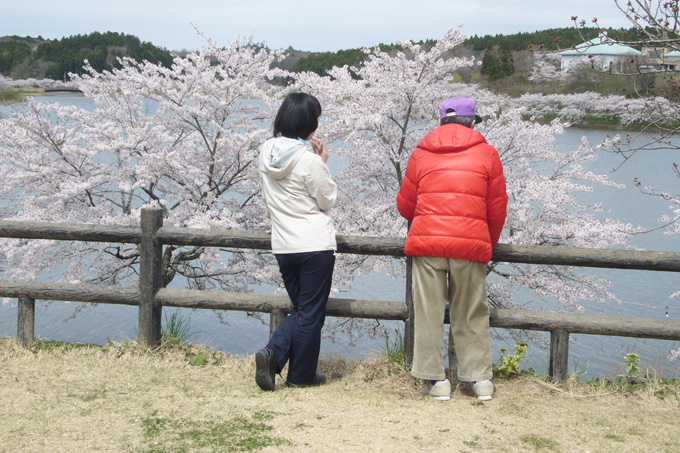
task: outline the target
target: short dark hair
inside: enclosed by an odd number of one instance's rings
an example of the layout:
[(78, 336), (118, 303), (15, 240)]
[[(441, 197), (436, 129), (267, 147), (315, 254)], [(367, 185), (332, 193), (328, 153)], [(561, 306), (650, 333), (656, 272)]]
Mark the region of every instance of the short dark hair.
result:
[(282, 136), (295, 139), (300, 138), (305, 139), (315, 131), (318, 127), (318, 120), (322, 111), (319, 101), (313, 96), (306, 93), (290, 93), (283, 102), (280, 107), (275, 118), (273, 127), (274, 137)]
[[(476, 118), (473, 116), (459, 116), (454, 115), (448, 116), (440, 119), (440, 125), (450, 124), (454, 123), (463, 125), (469, 128), (471, 128)], [(454, 112), (454, 109), (447, 109), (447, 113), (450, 112)]]

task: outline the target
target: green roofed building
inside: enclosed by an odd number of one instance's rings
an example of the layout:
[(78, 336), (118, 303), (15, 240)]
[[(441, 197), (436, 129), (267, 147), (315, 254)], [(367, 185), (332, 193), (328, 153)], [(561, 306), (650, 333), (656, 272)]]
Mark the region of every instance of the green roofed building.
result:
[(630, 66), (630, 63), (636, 63), (638, 58), (643, 55), (641, 52), (631, 47), (614, 43), (604, 36), (580, 44), (569, 50), (560, 52), (561, 60), (561, 72), (567, 72), (579, 65), (585, 64), (589, 65), (594, 64), (600, 69), (605, 71), (621, 73), (626, 72), (626, 67)]
[(680, 51), (672, 51), (668, 52), (662, 57), (663, 63), (663, 68), (667, 70), (677, 70), (680, 66)]

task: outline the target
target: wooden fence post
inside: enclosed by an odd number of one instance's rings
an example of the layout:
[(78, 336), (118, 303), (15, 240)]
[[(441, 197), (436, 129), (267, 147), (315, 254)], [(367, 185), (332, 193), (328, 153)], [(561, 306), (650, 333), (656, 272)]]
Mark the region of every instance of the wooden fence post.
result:
[(34, 339), (35, 304), (35, 299), (24, 297), (20, 297), (18, 300), (18, 314), (17, 335), (17, 339), (20, 345), (26, 347), (30, 346)]
[(562, 330), (553, 330), (551, 332), (549, 371), (549, 376), (553, 382), (557, 382), (566, 380), (568, 373), (568, 362), (569, 340), (569, 332)]
[(162, 244), (155, 238), (155, 234), (163, 226), (163, 211), (158, 208), (144, 208), (141, 212), (141, 240), (139, 248), (140, 260), (139, 290), (140, 294), (139, 307), (139, 344), (145, 347), (155, 347), (159, 345), (161, 340), (161, 322), (162, 306), (155, 300), (155, 296), (162, 284)]
[(457, 375), (458, 361), (454, 341), (451, 324), (449, 327), (448, 356), (449, 364), (449, 374), (451, 383), (458, 382)]
[(414, 312), (413, 305), (412, 282), (412, 259), (409, 255), (406, 259), (405, 301), (407, 312), (407, 319), (405, 320), (404, 337), (404, 358), (405, 366), (410, 369), (413, 361), (414, 349)]
[(286, 318), (287, 316), (284, 310), (280, 309), (274, 309), (270, 314), (270, 329), (269, 338), (271, 339), (273, 335), (276, 330)]

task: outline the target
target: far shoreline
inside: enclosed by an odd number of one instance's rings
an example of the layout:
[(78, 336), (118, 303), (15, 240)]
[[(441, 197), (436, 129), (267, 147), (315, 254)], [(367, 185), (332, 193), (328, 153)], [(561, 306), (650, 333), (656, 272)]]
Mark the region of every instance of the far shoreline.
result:
[[(56, 87), (42, 88), (38, 87), (20, 88), (8, 87), (5, 91), (9, 88), (18, 94), (7, 99), (1, 97), (4, 92), (0, 92), (0, 101), (0, 105), (7, 105), (20, 104), (25, 102), (26, 97), (36, 97), (48, 96), (52, 94), (65, 94), (84, 95), (82, 91), (77, 88), (63, 86), (65, 87)], [(566, 122), (570, 123), (570, 127), (586, 129), (597, 129), (617, 131), (625, 131), (638, 132), (646, 129), (644, 125), (639, 124), (625, 125), (619, 124), (618, 119), (612, 117), (605, 119), (591, 116), (580, 123), (567, 121)], [(555, 117), (551, 115), (546, 116), (534, 119), (535, 122), (543, 124), (549, 124)]]

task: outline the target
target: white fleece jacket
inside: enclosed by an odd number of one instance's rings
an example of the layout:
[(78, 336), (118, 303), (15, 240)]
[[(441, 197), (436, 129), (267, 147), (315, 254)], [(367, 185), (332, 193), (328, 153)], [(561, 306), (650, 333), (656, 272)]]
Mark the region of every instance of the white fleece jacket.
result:
[(336, 250), (336, 233), (332, 220), (327, 211), (335, 205), (337, 197), (337, 185), (332, 179), (328, 167), (318, 155), (313, 152), (311, 144), (284, 137), (276, 137), (264, 142), (260, 154), (259, 169), (264, 199), (272, 225), (271, 243), (273, 252), (280, 254), (332, 250)]

